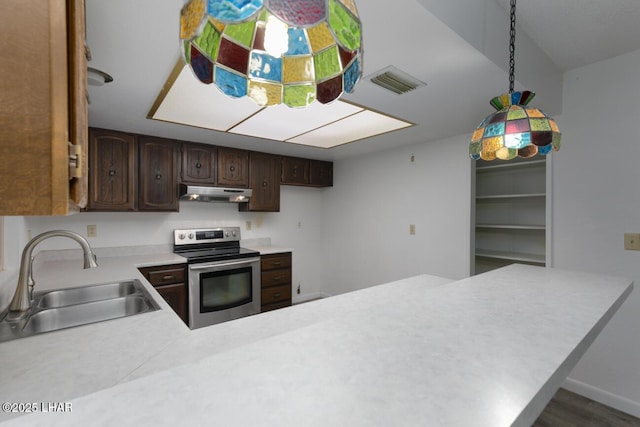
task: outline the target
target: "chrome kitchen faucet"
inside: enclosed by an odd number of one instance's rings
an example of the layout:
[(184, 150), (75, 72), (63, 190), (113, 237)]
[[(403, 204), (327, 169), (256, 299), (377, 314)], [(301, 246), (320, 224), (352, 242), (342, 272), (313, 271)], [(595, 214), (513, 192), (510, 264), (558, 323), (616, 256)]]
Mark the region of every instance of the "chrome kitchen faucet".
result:
[(79, 234), (71, 231), (63, 230), (52, 230), (43, 233), (35, 237), (28, 242), (23, 250), (20, 267), (18, 282), (12, 301), (9, 307), (8, 320), (16, 320), (25, 317), (29, 312), (31, 308), (33, 289), (35, 285), (33, 278), (33, 258), (32, 253), (35, 247), (42, 241), (52, 237), (67, 237), (79, 243), (83, 251), (84, 257), (84, 269), (93, 268), (98, 266), (95, 255), (86, 239)]

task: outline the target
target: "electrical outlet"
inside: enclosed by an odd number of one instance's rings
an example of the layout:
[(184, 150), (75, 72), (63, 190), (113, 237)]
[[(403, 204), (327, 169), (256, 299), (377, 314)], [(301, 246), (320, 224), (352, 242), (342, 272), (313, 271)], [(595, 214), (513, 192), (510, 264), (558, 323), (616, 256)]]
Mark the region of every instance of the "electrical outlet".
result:
[(97, 237), (97, 225), (87, 225), (87, 237)]
[(416, 233), (416, 231), (415, 224), (410, 224), (409, 227), (409, 234), (411, 235), (415, 235)]
[(252, 222), (250, 221), (246, 221), (246, 230), (249, 231), (252, 229)]
[(624, 249), (627, 250), (640, 250), (640, 234), (636, 233), (625, 233), (624, 236)]
[(301, 292), (301, 284), (299, 283), (297, 287), (297, 294), (300, 294)]

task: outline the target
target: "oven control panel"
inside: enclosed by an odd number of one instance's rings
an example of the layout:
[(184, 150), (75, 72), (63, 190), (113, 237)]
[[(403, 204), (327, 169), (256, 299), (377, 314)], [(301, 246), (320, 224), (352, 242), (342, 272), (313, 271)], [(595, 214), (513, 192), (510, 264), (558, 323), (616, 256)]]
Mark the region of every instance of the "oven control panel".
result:
[(236, 241), (240, 241), (240, 227), (220, 227), (222, 228), (199, 229), (178, 229), (174, 230), (174, 245), (181, 245), (225, 242)]

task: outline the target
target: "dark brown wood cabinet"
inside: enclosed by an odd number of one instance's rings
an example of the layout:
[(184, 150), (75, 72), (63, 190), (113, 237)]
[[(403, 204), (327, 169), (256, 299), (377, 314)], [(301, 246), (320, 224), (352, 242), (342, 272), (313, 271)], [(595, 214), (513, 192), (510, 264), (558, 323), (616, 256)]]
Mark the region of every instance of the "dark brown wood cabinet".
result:
[(186, 264), (174, 264), (148, 267), (141, 267), (139, 270), (168, 304), (188, 326), (188, 297), (187, 286), (185, 281), (186, 273)]
[(137, 183), (137, 148), (135, 136), (127, 133), (98, 129), (91, 129), (89, 136), (90, 164), (90, 182), (88, 210), (124, 211), (135, 211), (137, 199), (136, 193)]
[(249, 188), (249, 151), (223, 147), (218, 147), (218, 158), (217, 185), (222, 187), (226, 186), (230, 187)]
[(138, 141), (139, 157), (138, 175), (139, 179), (138, 194), (138, 211), (178, 211), (178, 186), (179, 178), (178, 145), (176, 141), (157, 137), (141, 136)]
[(248, 203), (243, 203), (238, 207), (242, 211), (280, 212), (280, 157), (275, 155), (257, 152), (250, 152), (249, 161), (250, 188), (253, 190), (252, 195)]
[[(87, 62), (85, 48), (85, 6), (82, 0), (51, 0), (44, 2), (16, 0), (4, 0), (0, 20), (2, 35), (0, 42), (0, 188), (0, 215), (67, 215), (85, 207), (87, 202)], [(78, 161), (70, 161), (71, 150)], [(81, 154), (75, 154), (78, 147)]]
[(217, 151), (216, 147), (202, 144), (187, 143), (183, 143), (182, 148), (182, 161), (181, 182), (191, 184), (207, 184), (212, 185), (216, 184), (217, 178)]
[(90, 136), (90, 163), (89, 167), (90, 181), (88, 210), (97, 211), (178, 211), (179, 158), (178, 143), (173, 140), (149, 136), (143, 136), (110, 130), (92, 128), (89, 132)]
[(309, 175), (309, 185), (319, 187), (328, 187), (333, 186), (333, 163), (328, 161), (310, 160)]
[(292, 253), (283, 253), (264, 255), (261, 256), (261, 312), (264, 312), (285, 307), (292, 305)]
[(309, 167), (310, 163), (309, 159), (290, 157), (282, 157), (281, 184), (288, 185), (309, 185)]
[(103, 129), (91, 128), (89, 132), (90, 147), (89, 170), (90, 179), (88, 211), (179, 211), (179, 183), (241, 188), (250, 188), (254, 191), (248, 203), (239, 204), (239, 211), (280, 212), (280, 184), (322, 187), (332, 185), (333, 162), (279, 156), (271, 154), (169, 139)]
[(281, 184), (286, 185), (308, 186), (317, 187), (327, 187), (333, 185), (333, 163), (328, 161), (313, 160), (301, 158), (289, 157), (282, 157)]

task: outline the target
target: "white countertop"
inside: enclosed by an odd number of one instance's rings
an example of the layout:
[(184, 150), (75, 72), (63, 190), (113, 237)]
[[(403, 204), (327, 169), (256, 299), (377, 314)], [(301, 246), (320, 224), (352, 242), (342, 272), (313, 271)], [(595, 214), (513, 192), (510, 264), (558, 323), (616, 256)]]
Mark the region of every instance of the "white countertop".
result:
[[(424, 275), (191, 331), (163, 303), (165, 310), (0, 344), (0, 389), (5, 402), (72, 402), (72, 413), (38, 413), (7, 421), (7, 425), (170, 425), (283, 426), (370, 425), (529, 426), (569, 372), (632, 289), (631, 280), (519, 265), (514, 266), (456, 282), (434, 276)], [(120, 278), (142, 278), (134, 267), (145, 260), (103, 259), (100, 267), (117, 270)]]

